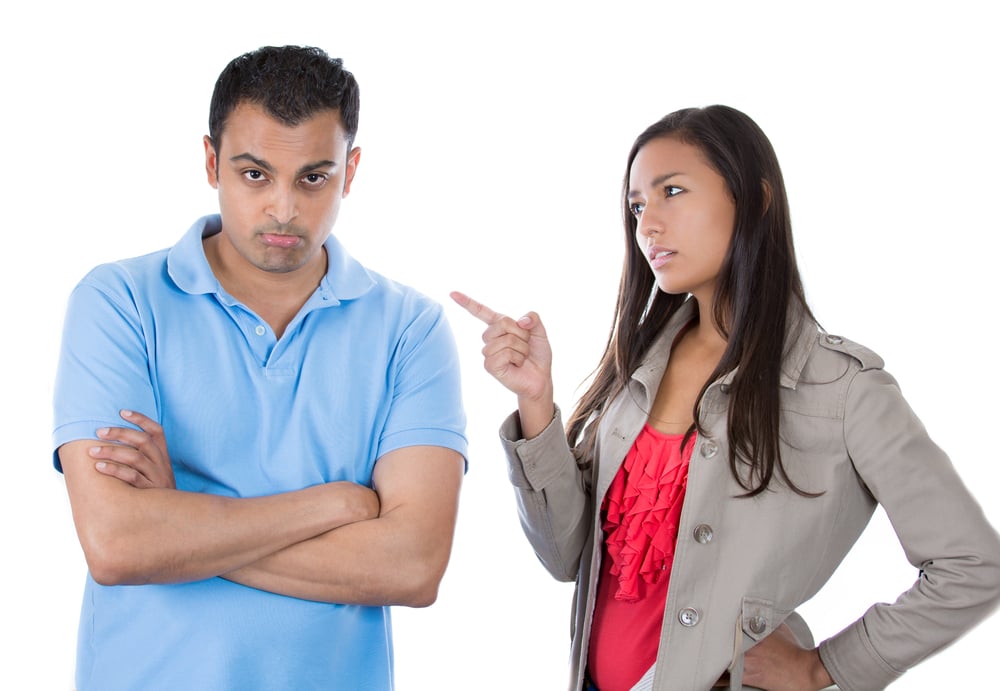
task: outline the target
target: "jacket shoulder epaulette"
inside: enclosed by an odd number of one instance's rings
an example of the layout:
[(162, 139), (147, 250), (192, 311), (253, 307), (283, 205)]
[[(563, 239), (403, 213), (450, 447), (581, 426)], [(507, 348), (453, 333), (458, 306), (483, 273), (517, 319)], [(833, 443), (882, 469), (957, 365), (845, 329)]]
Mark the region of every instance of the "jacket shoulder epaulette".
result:
[(862, 345), (838, 335), (820, 332), (818, 336), (819, 345), (825, 349), (841, 353), (854, 359), (860, 363), (862, 370), (875, 369), (881, 369), (884, 365), (883, 359), (873, 351)]

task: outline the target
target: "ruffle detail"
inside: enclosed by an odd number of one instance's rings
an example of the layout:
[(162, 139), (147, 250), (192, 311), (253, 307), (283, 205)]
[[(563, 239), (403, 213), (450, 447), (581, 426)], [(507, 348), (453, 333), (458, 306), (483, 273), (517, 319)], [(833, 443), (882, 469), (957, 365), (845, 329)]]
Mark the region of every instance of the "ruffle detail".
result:
[(639, 579), (648, 584), (656, 583), (664, 572), (672, 567), (676, 539), (687, 481), (693, 438), (681, 453), (682, 435), (665, 435), (646, 424), (640, 433), (611, 484), (603, 502), (605, 539), (608, 553), (612, 561), (610, 573), (619, 579), (615, 600), (634, 602), (640, 599)]

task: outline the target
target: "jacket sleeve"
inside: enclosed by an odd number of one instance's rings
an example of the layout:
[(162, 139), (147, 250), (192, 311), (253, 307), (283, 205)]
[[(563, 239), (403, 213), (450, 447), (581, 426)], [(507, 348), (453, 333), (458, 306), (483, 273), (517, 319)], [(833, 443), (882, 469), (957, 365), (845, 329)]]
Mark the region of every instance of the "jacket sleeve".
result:
[(518, 414), (513, 412), (501, 425), (500, 436), (508, 461), (510, 479), (515, 489), (521, 525), (538, 558), (553, 577), (560, 581), (568, 582), (576, 580), (582, 553), (589, 537), (592, 499), (586, 472), (580, 470), (566, 440), (560, 412), (557, 407), (552, 421), (541, 434), (530, 440), (522, 439)]
[(904, 399), (894, 379), (881, 369), (858, 371), (848, 390), (845, 415), (845, 442), (855, 469), (874, 497), (883, 506), (910, 563), (920, 571), (916, 582), (892, 604), (880, 603), (871, 607), (862, 618), (819, 646), (820, 657), (842, 691), (882, 689), (909, 668), (957, 639), (990, 613), (1000, 600), (1000, 538), (944, 453), (936, 446)]

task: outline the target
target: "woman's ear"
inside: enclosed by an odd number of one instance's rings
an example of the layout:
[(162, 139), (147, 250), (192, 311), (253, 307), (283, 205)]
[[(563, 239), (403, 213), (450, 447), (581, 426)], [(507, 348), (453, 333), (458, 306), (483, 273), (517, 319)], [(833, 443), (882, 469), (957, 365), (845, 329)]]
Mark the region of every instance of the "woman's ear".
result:
[(772, 200), (771, 187), (767, 180), (762, 180), (761, 182), (763, 197), (763, 204), (762, 215), (768, 212)]

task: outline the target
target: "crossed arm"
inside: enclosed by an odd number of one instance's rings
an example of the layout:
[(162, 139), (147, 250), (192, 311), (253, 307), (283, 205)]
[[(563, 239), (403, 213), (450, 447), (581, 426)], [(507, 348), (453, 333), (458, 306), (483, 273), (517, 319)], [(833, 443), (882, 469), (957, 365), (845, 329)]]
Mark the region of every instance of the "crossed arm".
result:
[(220, 576), (247, 586), (304, 599), (350, 604), (426, 606), (433, 602), (450, 555), (463, 467), (461, 455), (447, 448), (426, 446), (407, 447), (388, 453), (377, 461), (373, 476), (374, 490), (349, 482), (333, 482), (284, 493), (250, 498), (234, 498), (176, 490), (161, 426), (142, 415), (125, 411), (122, 416), (142, 429), (108, 428), (99, 432), (100, 441), (82, 440), (65, 444), (59, 450), (77, 530), (93, 579), (105, 585), (184, 582)]

